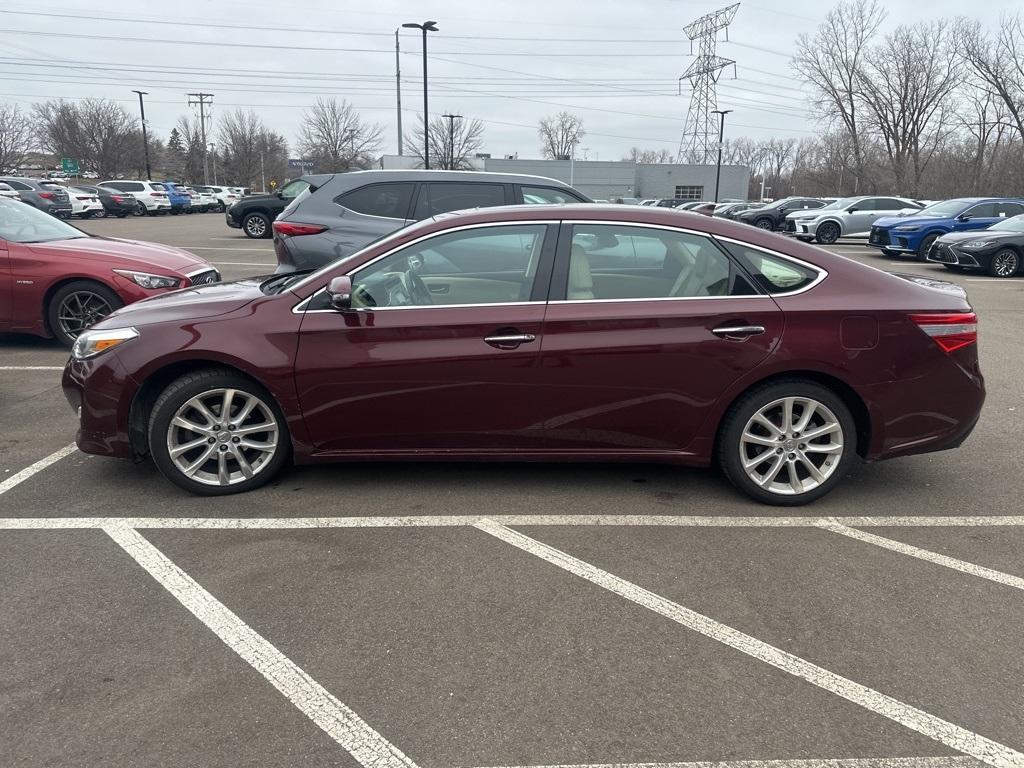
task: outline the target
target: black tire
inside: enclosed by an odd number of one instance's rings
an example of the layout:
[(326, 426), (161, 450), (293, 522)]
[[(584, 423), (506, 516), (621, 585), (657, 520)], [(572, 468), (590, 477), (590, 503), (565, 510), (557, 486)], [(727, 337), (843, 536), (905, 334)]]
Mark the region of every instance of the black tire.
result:
[(148, 211), (144, 204), (140, 201), (136, 201), (135, 209), (132, 211), (133, 215), (139, 217), (147, 215)]
[(758, 228), (770, 231), (774, 231), (775, 227), (774, 221), (770, 218), (765, 217), (761, 217), (754, 221), (754, 226)]
[[(275, 399), (262, 385), (235, 371), (224, 369), (207, 369), (184, 375), (170, 384), (157, 399), (150, 413), (147, 433), (150, 454), (161, 474), (177, 486), (197, 495), (220, 496), (253, 490), (269, 482), (289, 460), (291, 453), (291, 443), (285, 418)], [(177, 411), (191, 399), (207, 391), (228, 388), (259, 398), (269, 407), (276, 422), (278, 433), (277, 446), (272, 456), (252, 477), (226, 486), (205, 484), (188, 476), (173, 462), (168, 447), (168, 429)]]
[(1009, 247), (998, 250), (990, 259), (987, 271), (990, 276), (997, 278), (1007, 278), (1012, 277), (1019, 273), (1021, 268), (1021, 258), (1017, 251)]
[(891, 250), (892, 249), (882, 248), (881, 251), (882, 255), (891, 258), (897, 257), (899, 255), (899, 252)]
[(939, 233), (931, 233), (922, 240), (916, 252), (916, 260), (920, 262), (926, 261), (927, 256), (932, 246), (939, 236)]
[(841, 234), (841, 228), (836, 222), (826, 221), (819, 225), (816, 230), (815, 239), (817, 243), (824, 245), (834, 244), (839, 238)]
[(245, 216), (242, 221), (242, 228), (247, 237), (254, 239), (264, 239), (270, 237), (272, 233), (270, 221), (269, 217), (263, 213), (255, 212)]
[[(855, 423), (848, 407), (833, 391), (819, 384), (803, 379), (794, 378), (771, 382), (754, 388), (738, 399), (731, 407), (720, 425), (717, 445), (718, 461), (724, 473), (734, 486), (756, 501), (775, 506), (799, 506), (814, 501), (832, 490), (848, 472), (857, 455), (857, 433)], [(832, 412), (839, 426), (843, 443), (843, 451), (824, 481), (812, 489), (798, 494), (786, 495), (767, 490), (754, 481), (743, 467), (742, 459), (745, 448), (741, 439), (748, 422), (757, 412), (776, 401), (788, 397), (813, 399)], [(784, 443), (774, 451), (769, 447), (764, 455), (783, 453), (789, 443)], [(799, 447), (799, 437), (792, 441)], [(787, 473), (796, 469), (785, 468)]]
[[(94, 295), (97, 299), (90, 304), (98, 306), (101, 300), (107, 303), (110, 313), (125, 304), (115, 292), (103, 284), (89, 280), (77, 280), (61, 286), (50, 298), (46, 308), (46, 315), (49, 329), (55, 338), (68, 348), (73, 345), (78, 333), (74, 331), (73, 323), (65, 319), (75, 313), (83, 315), (83, 322), (87, 322), (86, 316), (92, 316), (91, 312), (78, 313), (76, 307), (81, 306), (73, 297), (78, 296)], [(84, 326), (81, 330), (100, 320), (105, 315), (95, 317), (90, 324)]]

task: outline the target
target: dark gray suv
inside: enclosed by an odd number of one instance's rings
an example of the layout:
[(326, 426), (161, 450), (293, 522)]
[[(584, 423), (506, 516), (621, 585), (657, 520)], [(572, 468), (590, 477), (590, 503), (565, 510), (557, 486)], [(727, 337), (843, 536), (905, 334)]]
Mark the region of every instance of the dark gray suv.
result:
[(71, 216), (72, 206), (67, 190), (57, 183), (45, 180), (19, 177), (0, 177), (0, 181), (4, 182), (17, 191), (22, 201), (34, 206), (38, 209), (56, 216)]
[(310, 186), (293, 200), (273, 221), (273, 237), (279, 273), (318, 268), (334, 260), (351, 254), (378, 238), (413, 222), (451, 211), (516, 204), (538, 204), (592, 202), (586, 196), (564, 183), (546, 177), (468, 171), (376, 170), (302, 177)]

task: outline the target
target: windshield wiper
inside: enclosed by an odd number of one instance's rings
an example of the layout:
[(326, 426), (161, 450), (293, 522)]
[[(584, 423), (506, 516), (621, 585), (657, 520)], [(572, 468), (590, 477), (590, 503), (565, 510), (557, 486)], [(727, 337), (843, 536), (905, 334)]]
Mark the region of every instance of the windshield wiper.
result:
[(279, 294), (288, 288), (292, 283), (297, 281), (311, 272), (313, 270), (303, 270), (274, 276), (263, 282), (260, 287), (263, 292), (267, 294)]

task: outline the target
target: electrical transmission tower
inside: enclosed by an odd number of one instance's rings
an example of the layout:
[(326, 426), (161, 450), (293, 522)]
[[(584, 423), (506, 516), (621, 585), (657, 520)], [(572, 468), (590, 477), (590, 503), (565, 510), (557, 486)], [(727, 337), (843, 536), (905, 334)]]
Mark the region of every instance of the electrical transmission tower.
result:
[(734, 19), (740, 4), (736, 3), (701, 17), (685, 27), (684, 31), (690, 40), (692, 54), (694, 41), (698, 41), (698, 54), (696, 59), (679, 79), (681, 93), (681, 80), (688, 79), (691, 87), (690, 102), (678, 153), (677, 161), (681, 163), (710, 164), (714, 162), (717, 147), (718, 121), (713, 113), (717, 108), (716, 84), (723, 69), (730, 65), (735, 66), (735, 61), (723, 58), (716, 54), (717, 37), (719, 30), (724, 30), (728, 41), (728, 27)]

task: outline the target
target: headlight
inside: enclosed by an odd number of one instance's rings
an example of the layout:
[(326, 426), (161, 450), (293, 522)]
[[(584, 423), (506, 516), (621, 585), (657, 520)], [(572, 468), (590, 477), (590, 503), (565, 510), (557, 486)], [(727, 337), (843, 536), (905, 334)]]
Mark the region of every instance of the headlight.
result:
[(918, 230), (921, 227), (918, 225), (902, 225), (894, 228), (894, 231), (901, 232), (910, 232)]
[(114, 272), (128, 278), (140, 286), (147, 289), (174, 288), (178, 286), (181, 282), (180, 278), (152, 274), (128, 270), (115, 269)]
[(993, 245), (997, 242), (993, 240), (975, 240), (964, 243), (960, 247), (968, 249), (983, 249)]
[(80, 334), (75, 341), (71, 353), (73, 358), (79, 360), (90, 358), (132, 339), (139, 335), (136, 329), (129, 327), (115, 329), (86, 331)]

